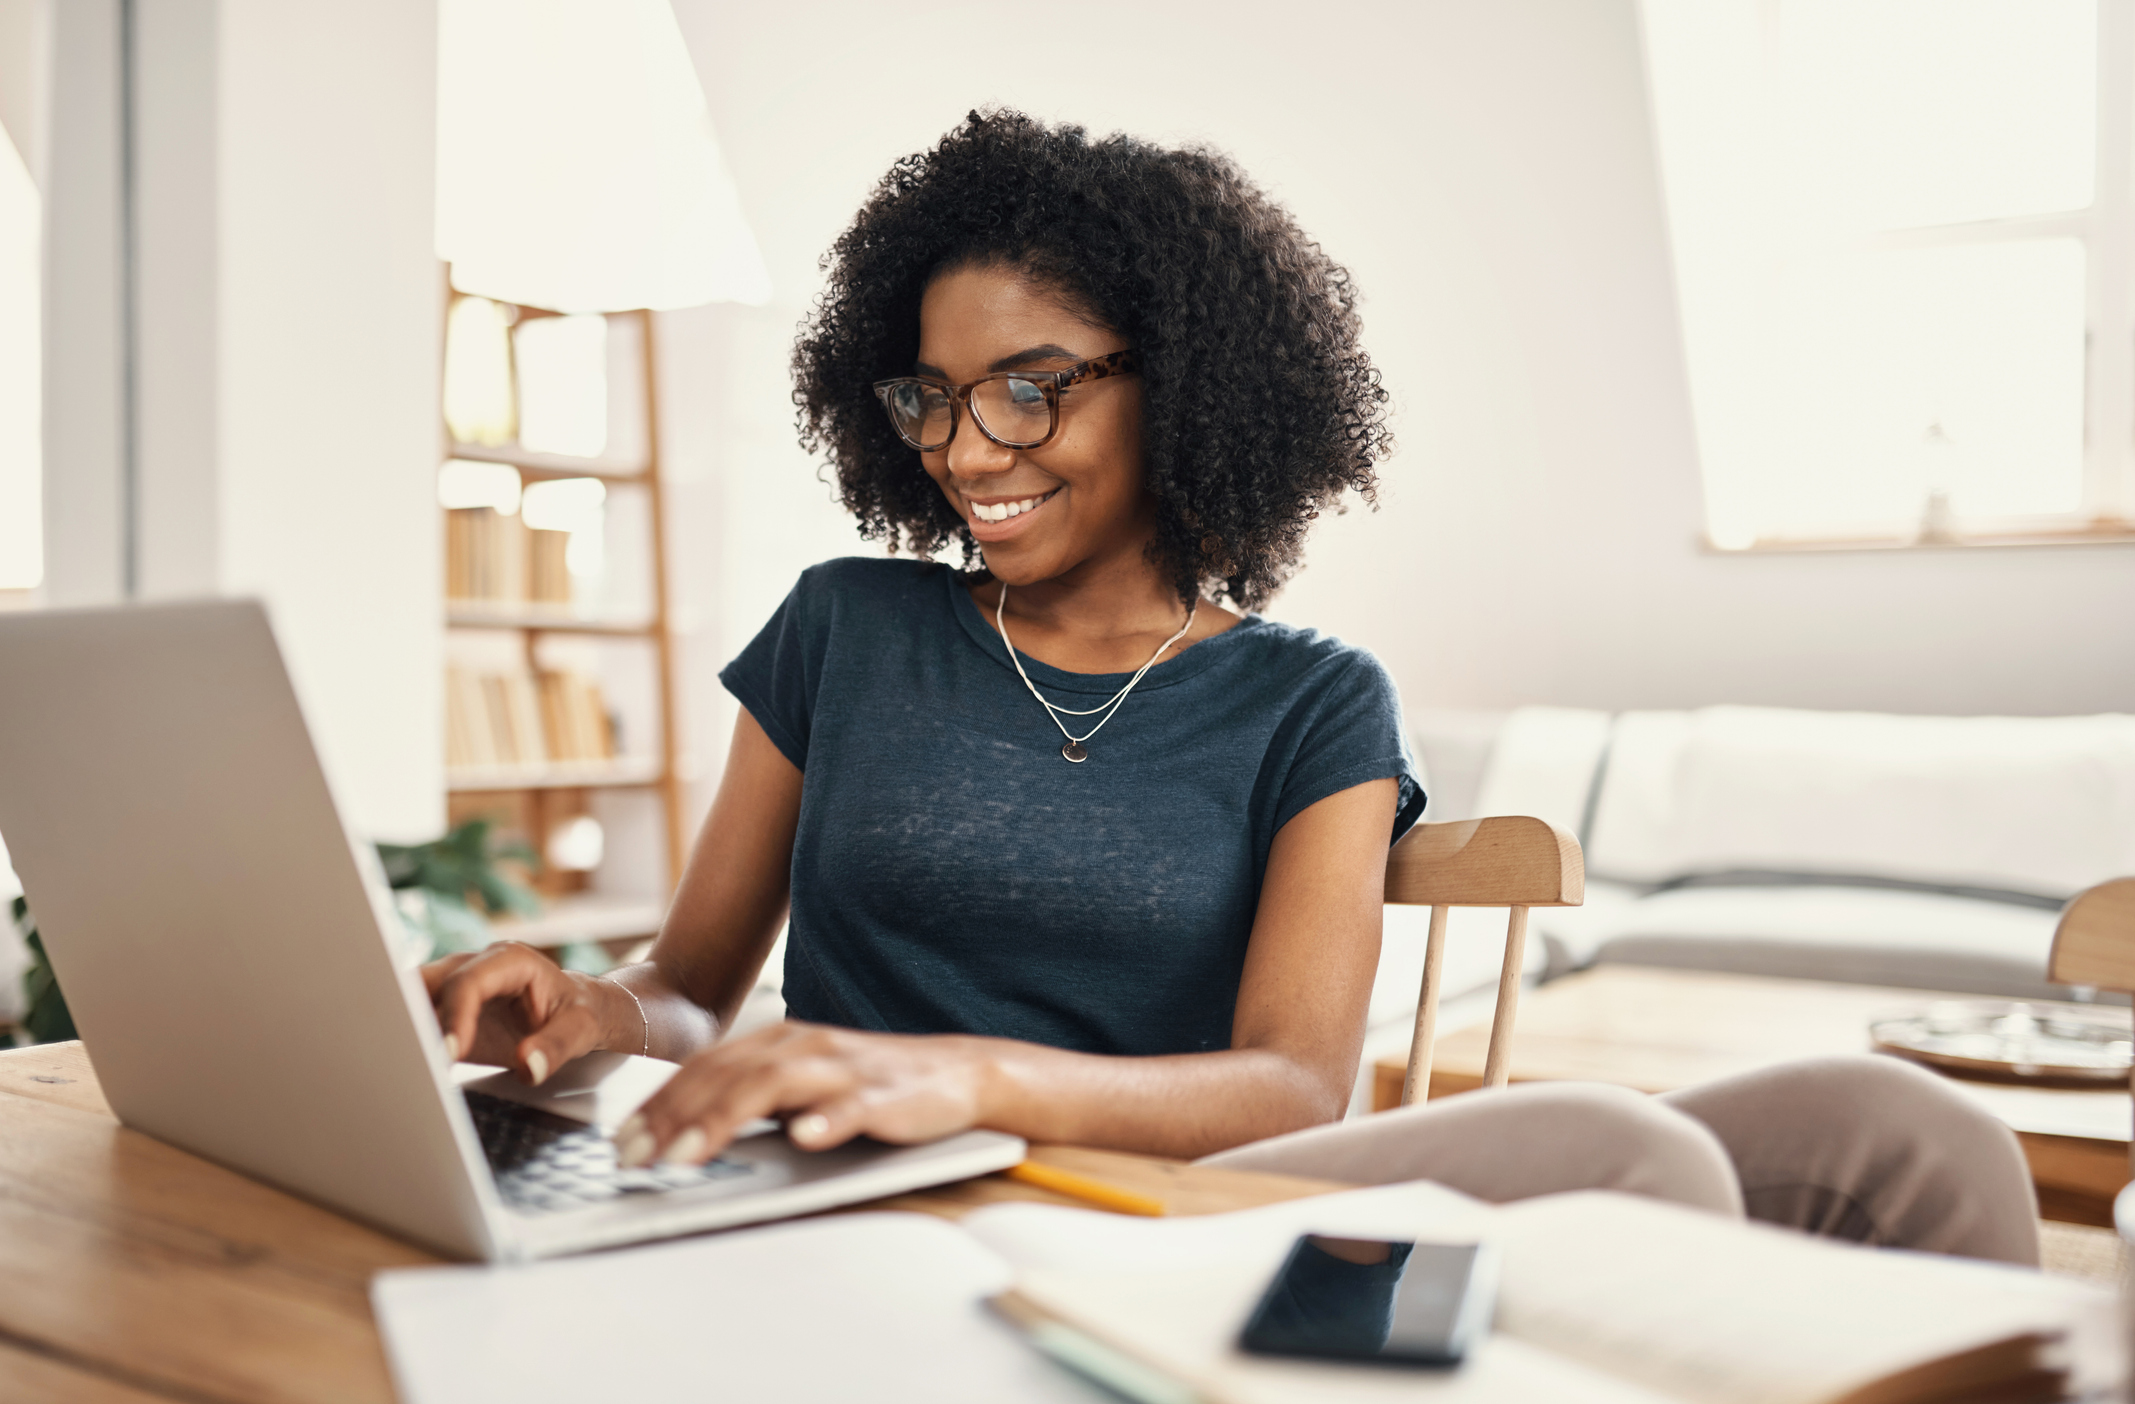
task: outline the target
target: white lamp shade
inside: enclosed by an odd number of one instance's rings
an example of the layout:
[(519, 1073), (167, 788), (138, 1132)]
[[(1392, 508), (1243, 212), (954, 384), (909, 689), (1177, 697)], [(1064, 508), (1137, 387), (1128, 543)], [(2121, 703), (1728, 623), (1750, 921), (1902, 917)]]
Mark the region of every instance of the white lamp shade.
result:
[(668, 0), (442, 0), (440, 7), (437, 248), (461, 290), (524, 305), (574, 312), (677, 308), (721, 301), (761, 304), (770, 296), (769, 278), (717, 146), (700, 85)]

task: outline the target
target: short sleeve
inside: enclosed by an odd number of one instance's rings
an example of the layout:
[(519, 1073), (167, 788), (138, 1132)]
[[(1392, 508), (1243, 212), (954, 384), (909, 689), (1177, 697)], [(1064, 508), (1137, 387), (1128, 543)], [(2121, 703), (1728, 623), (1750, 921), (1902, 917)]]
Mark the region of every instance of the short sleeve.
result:
[(1427, 802), (1421, 772), (1406, 736), (1398, 693), (1390, 676), (1370, 653), (1352, 648), (1308, 699), (1292, 758), (1282, 786), (1275, 821), (1277, 830), (1309, 805), (1343, 790), (1378, 779), (1392, 778), (1398, 781), (1397, 810), (1389, 842), (1400, 839), (1421, 817)]
[(826, 632), (814, 618), (810, 572), (803, 576), (758, 634), (719, 674), (721, 682), (759, 724), (774, 744), (796, 767), (805, 771), (817, 695), (820, 685)]

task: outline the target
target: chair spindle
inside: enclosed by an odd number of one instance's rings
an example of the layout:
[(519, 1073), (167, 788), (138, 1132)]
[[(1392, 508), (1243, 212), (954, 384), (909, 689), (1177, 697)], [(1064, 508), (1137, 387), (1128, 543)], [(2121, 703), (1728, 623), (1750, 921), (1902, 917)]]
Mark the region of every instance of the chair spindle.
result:
[(1491, 1088), (1503, 1087), (1508, 1083), (1511, 1045), (1525, 963), (1524, 956), (1529, 908), (1523, 905), (1511, 905), (1509, 915), (1503, 966), (1498, 986), (1495, 1010), (1487, 1049), (1483, 1086)]
[(1426, 953), (1413, 1036), (1400, 1102), (1403, 1107), (1427, 1099), (1434, 1042), (1437, 1008), (1441, 991), (1443, 958), (1449, 907), (1435, 904), (1430, 911)]

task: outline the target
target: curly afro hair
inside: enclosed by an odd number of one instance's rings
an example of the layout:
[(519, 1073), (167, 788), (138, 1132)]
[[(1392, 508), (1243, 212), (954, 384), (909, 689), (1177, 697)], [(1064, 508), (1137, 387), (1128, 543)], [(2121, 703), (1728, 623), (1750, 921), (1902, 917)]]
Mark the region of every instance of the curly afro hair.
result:
[(1002, 262), (1058, 289), (1079, 312), (1123, 334), (1141, 355), (1147, 487), (1161, 503), (1151, 557), (1187, 599), (1206, 589), (1251, 610), (1266, 602), (1297, 568), (1309, 522), (1350, 488), (1374, 501), (1375, 463), (1392, 449), (1378, 373), (1359, 344), (1358, 296), (1348, 275), (1226, 157), (1206, 149), (1169, 150), (1122, 134), (1092, 141), (1081, 126), (1049, 126), (1014, 111), (973, 112), (931, 150), (898, 160), (821, 263), (830, 281), (799, 334), (793, 364), (802, 447), (828, 456), (843, 503), (857, 516), (862, 534), (927, 558), (958, 540), (968, 569), (981, 561), (963, 522), (892, 429), (870, 388), (875, 380), (909, 373), (918, 351), (921, 297), (934, 276), (959, 266)]

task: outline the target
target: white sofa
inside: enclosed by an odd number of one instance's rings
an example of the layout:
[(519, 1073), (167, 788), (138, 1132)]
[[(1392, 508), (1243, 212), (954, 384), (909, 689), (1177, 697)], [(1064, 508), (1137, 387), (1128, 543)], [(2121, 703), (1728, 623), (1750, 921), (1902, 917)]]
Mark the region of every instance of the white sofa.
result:
[(2135, 871), (2135, 716), (1950, 718), (1716, 706), (1696, 711), (1606, 713), (1525, 707), (1505, 716), (1474, 794), (1473, 814), (1534, 813), (1581, 835), (1589, 873), (1587, 906), (1533, 914), (1547, 952), (1546, 976), (1613, 961), (2021, 996), (2046, 996), (2045, 959), (2059, 905), (2084, 886)]
[[(1432, 794), (1429, 821), (1506, 814), (1536, 815), (1579, 835), (1589, 880), (1584, 907), (1533, 911), (1527, 978), (1548, 979), (1599, 963), (1616, 962), (2024, 997), (2086, 995), (2049, 985), (2044, 968), (2059, 906), (2079, 889), (2135, 870), (2135, 716), (1950, 718), (1739, 707), (1616, 713), (1531, 706), (1506, 713), (1419, 711), (1410, 720)], [(1355, 1106), (1367, 1107), (1371, 1062), (1407, 1048), (1421, 969), (1426, 913), (1390, 906)], [(1486, 1017), (1503, 949), (1503, 912), (1455, 910), (1449, 925), (1443, 1028)]]

